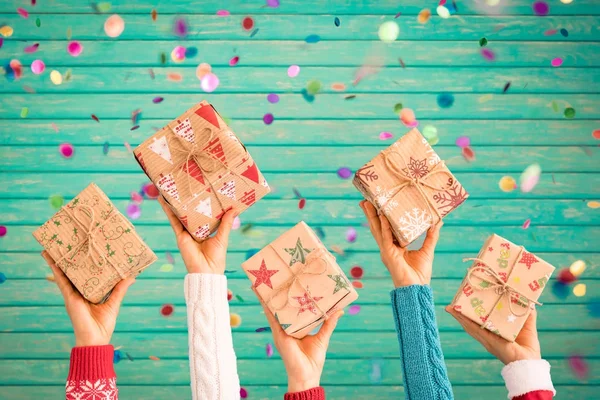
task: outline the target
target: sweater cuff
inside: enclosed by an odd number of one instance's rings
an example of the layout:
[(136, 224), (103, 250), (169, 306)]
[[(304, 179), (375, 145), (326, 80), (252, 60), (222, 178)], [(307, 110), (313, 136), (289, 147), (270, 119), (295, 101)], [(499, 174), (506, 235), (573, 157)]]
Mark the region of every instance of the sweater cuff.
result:
[(185, 285), (184, 291), (185, 293), (186, 304), (200, 303), (207, 304), (221, 303), (223, 302), (227, 303), (227, 278), (223, 275), (219, 274), (197, 273), (186, 274), (184, 285)]
[(286, 393), (283, 400), (325, 400), (325, 393), (324, 388), (319, 386), (319, 387), (312, 388), (302, 392)]
[(503, 368), (501, 373), (507, 387), (509, 399), (534, 391), (550, 391), (554, 396), (556, 392), (553, 386), (550, 373), (550, 364), (545, 360), (520, 360), (509, 363)]
[(99, 379), (106, 379), (116, 377), (113, 366), (114, 350), (113, 345), (104, 345), (102, 346), (74, 347), (71, 352), (70, 365), (68, 380), (73, 381), (86, 380), (91, 381), (95, 381)]

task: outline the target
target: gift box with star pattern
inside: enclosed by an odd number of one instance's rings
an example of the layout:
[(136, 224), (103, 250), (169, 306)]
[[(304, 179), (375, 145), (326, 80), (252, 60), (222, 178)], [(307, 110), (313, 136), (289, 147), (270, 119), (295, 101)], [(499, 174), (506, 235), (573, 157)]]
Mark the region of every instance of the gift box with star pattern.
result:
[(469, 196), (467, 192), (417, 129), (412, 129), (389, 147), (381, 152), (356, 172), (352, 183), (378, 211), (387, 217), (397, 242), (403, 247), (407, 246), (434, 225), (464, 202)]
[(267, 306), (288, 335), (298, 338), (303, 338), (335, 311), (344, 308), (358, 298), (357, 293), (337, 263), (335, 258), (326, 248), (309, 226), (305, 222), (300, 222), (243, 263), (242, 267), (252, 282), (252, 289)]
[(454, 299), (452, 305), (458, 312), (489, 330), (511, 342), (515, 340), (521, 330), (533, 307), (542, 304), (538, 301), (555, 268), (544, 260), (523, 248), (495, 234), (487, 239), (476, 258), (464, 260), (473, 262)]
[(218, 228), (222, 217), (227, 210), (233, 209), (239, 214), (270, 192), (269, 187), (253, 159), (244, 146), (223, 120), (210, 103), (202, 101), (165, 126), (135, 149), (134, 156), (146, 174), (153, 182), (184, 226), (197, 241), (204, 240)]

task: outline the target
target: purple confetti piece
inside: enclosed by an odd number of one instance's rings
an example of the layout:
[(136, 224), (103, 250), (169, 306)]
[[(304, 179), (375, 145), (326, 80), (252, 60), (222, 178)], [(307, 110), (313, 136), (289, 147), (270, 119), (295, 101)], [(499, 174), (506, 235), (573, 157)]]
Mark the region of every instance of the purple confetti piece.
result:
[(272, 344), (268, 343), (266, 346), (266, 354), (268, 358), (271, 358), (273, 356), (274, 352)]
[(175, 21), (173, 30), (175, 35), (181, 37), (185, 37), (188, 33), (188, 27), (186, 22), (185, 19), (181, 18), (176, 20)]
[(466, 136), (461, 136), (456, 139), (456, 145), (461, 148), (465, 148), (470, 146), (470, 137)]
[(342, 167), (338, 169), (337, 174), (340, 178), (345, 179), (346, 179), (350, 178), (353, 174), (352, 170), (350, 168), (346, 167)]
[(267, 96), (267, 98), (268, 102), (274, 104), (279, 102), (279, 96), (277, 94), (273, 93), (272, 93)]
[(126, 207), (126, 212), (129, 217), (134, 220), (138, 219), (141, 215), (141, 209), (138, 204), (132, 203), (131, 203)]
[(495, 55), (493, 51), (487, 48), (482, 48), (481, 51), (482, 56), (487, 60), (491, 61), (495, 60)]
[(388, 140), (392, 138), (393, 138), (393, 134), (390, 132), (384, 131), (379, 134), (379, 139), (382, 140)]
[(162, 102), (165, 99), (162, 97), (156, 97), (152, 100), (153, 102), (153, 103), (157, 104)]
[(546, 16), (549, 12), (549, 6), (546, 2), (540, 1), (536, 1), (532, 5), (534, 13), (539, 16)]
[(361, 308), (359, 305), (353, 305), (348, 308), (348, 314), (351, 315), (355, 315), (359, 313)]
[(355, 228), (349, 228), (346, 232), (346, 240), (351, 243), (355, 242), (357, 238), (357, 232)]
[(293, 188), (293, 192), (297, 199), (298, 198), (302, 198), (302, 196), (299, 191), (295, 188)]
[(279, 0), (267, 0), (266, 3), (267, 6), (272, 8), (276, 8), (279, 7), (280, 3)]
[(267, 125), (273, 124), (274, 118), (273, 114), (269, 113), (266, 113), (263, 118), (263, 122)]

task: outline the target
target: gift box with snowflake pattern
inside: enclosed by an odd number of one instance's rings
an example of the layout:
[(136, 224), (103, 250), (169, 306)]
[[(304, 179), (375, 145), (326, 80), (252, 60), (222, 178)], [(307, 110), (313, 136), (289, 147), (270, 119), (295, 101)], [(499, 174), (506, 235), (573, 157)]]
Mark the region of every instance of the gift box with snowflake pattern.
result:
[(494, 234), (486, 240), (477, 257), (464, 261), (473, 261), (452, 303), (454, 309), (483, 327), (512, 342), (517, 337), (535, 304), (542, 305), (538, 301), (555, 268), (536, 255), (498, 235)]
[(335, 258), (327, 249), (307, 224), (300, 222), (243, 263), (242, 267), (251, 281), (253, 290), (262, 301), (271, 311), (283, 329), (288, 335), (298, 338), (304, 337), (336, 310), (344, 308), (358, 298), (358, 294), (337, 263)]
[(389, 147), (381, 152), (356, 172), (353, 181), (356, 188), (375, 206), (379, 213), (383, 213), (389, 221), (398, 243), (403, 247), (407, 246), (466, 200), (468, 196), (467, 192), (417, 129), (412, 129)]
[(226, 211), (233, 209), (239, 214), (267, 194), (271, 190), (248, 151), (219, 115), (210, 103), (202, 101), (171, 122), (135, 149), (135, 158), (148, 176), (153, 182), (185, 227), (198, 242), (204, 240), (218, 228), (222, 217)]

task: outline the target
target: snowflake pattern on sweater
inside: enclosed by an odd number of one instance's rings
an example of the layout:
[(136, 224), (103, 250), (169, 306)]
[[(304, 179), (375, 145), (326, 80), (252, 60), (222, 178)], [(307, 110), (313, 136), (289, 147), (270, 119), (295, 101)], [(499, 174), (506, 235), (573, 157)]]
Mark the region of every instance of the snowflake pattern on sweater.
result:
[(66, 384), (66, 400), (118, 400), (118, 390), (116, 384), (116, 378), (104, 378), (93, 381), (85, 380), (68, 380)]

